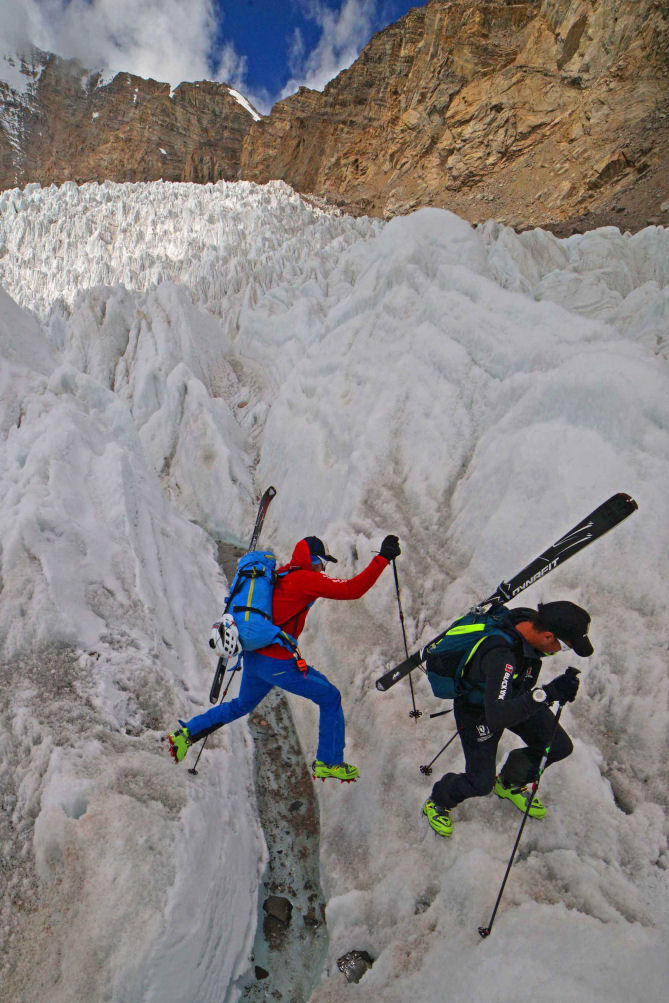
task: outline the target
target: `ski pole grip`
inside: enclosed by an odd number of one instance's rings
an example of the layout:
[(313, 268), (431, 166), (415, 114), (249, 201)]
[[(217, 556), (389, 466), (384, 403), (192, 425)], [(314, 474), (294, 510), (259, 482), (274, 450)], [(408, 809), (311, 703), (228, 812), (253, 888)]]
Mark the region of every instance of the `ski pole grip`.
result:
[[(565, 672), (566, 676), (574, 678), (580, 674), (580, 670), (573, 666), (568, 666)], [(558, 705), (559, 707), (557, 716), (555, 721), (558, 721), (561, 713), (565, 705), (565, 702), (559, 701)], [(574, 698), (572, 696), (572, 701)]]

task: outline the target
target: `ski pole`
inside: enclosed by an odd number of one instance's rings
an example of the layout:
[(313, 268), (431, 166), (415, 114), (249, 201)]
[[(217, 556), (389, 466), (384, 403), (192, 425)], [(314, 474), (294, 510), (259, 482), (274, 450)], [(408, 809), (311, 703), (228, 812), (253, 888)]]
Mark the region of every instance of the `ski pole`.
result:
[[(551, 748), (556, 734), (560, 718), (564, 706), (561, 702), (558, 707), (553, 730), (550, 740), (544, 751), (542, 759), (539, 766), (537, 778), (533, 783), (530, 793), (527, 799), (527, 804), (512, 851), (500, 889), (487, 927), (479, 927), (478, 931), (481, 937), (485, 939), (490, 935), (494, 921), (516, 853), (531, 807), (550, 753)], [(579, 670), (570, 666), (567, 670), (567, 674), (578, 674)]]
[[(398, 576), (395, 558), (392, 562), (393, 569), (400, 621), (406, 658), (409, 658), (405, 627), (404, 616), (402, 607)], [(412, 709), (408, 715), (416, 720), (422, 716), (422, 712), (416, 709), (413, 682), (411, 676), (409, 677), (412, 705)]]
[[(188, 771), (191, 775), (196, 776), (198, 775), (197, 766), (209, 736), (209, 732), (205, 737), (201, 745), (195, 762), (192, 768), (189, 768)], [(231, 671), (230, 678), (219, 701), (219, 704), (223, 702), (226, 696), (235, 674), (240, 668), (239, 664)]]
[[(456, 731), (429, 764), (422, 765), (419, 767), (421, 774), (428, 776), (432, 774), (432, 767), (434, 763), (439, 757), (448, 747), (454, 740), (462, 729), (458, 727)], [(448, 713), (447, 711), (442, 713)]]
[(198, 776), (197, 765), (201, 756), (207, 741), (208, 734), (203, 741), (198, 753), (195, 763), (192, 768), (187, 769), (190, 775)]

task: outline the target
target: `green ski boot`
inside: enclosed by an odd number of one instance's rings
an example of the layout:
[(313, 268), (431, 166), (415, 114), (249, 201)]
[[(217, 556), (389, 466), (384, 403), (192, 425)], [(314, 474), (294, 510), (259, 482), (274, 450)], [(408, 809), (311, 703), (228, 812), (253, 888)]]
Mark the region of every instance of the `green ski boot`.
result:
[(191, 742), (188, 730), (185, 725), (174, 732), (167, 735), (170, 746), (169, 751), (176, 764), (181, 762), (185, 757)]
[[(529, 794), (527, 786), (517, 787), (506, 787), (500, 777), (497, 776), (494, 787), (494, 793), (500, 798), (510, 800), (522, 813), (526, 813)], [(530, 817), (538, 819), (543, 819), (546, 814), (546, 809), (542, 802), (534, 796), (528, 813)]]
[(336, 765), (328, 765), (317, 759), (312, 762), (312, 771), (313, 779), (319, 779), (324, 780), (328, 778), (338, 779), (343, 783), (355, 782), (359, 776), (359, 771), (357, 767), (344, 762)]
[(429, 798), (423, 805), (423, 814), (427, 816), (431, 828), (438, 834), (443, 837), (451, 837), (453, 830), (453, 824), (450, 817), (450, 810), (443, 807), (437, 804)]

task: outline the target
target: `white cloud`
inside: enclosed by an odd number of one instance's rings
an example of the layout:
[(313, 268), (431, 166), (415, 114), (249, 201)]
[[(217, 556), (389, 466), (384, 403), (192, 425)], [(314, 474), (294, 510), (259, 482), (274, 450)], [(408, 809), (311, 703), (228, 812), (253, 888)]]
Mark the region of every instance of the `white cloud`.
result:
[[(251, 89), (247, 79), (247, 61), (224, 36), (224, 9), (235, 0), (231, 0), (135, 0), (0, 0), (0, 54), (22, 52), (30, 44), (66, 58), (77, 58), (87, 69), (103, 71), (106, 76), (122, 70), (176, 85), (185, 80), (213, 79), (225, 82), (246, 96), (262, 113), (268, 113), (277, 95), (263, 88)], [(383, 0), (338, 0), (334, 9), (323, 0), (291, 0), (320, 31), (317, 45), (308, 52), (302, 32), (295, 28), (289, 49), (288, 62), (291, 79), (278, 96), (284, 98), (303, 85), (320, 90), (344, 68), (352, 64), (377, 27), (386, 23)]]
[(300, 85), (320, 90), (343, 69), (349, 66), (355, 61), (364, 45), (368, 42), (378, 22), (378, 0), (343, 0), (338, 9), (333, 10), (322, 0), (299, 0), (299, 5), (304, 16), (313, 21), (320, 29), (321, 33), (318, 43), (309, 53), (305, 53), (303, 40), (297, 32), (290, 54), (291, 79), (282, 90), (281, 97), (285, 97), (295, 92)]
[(220, 26), (212, 0), (65, 0), (0, 0), (4, 11), (0, 27), (0, 51), (17, 52), (30, 43), (66, 58), (77, 58), (88, 68), (109, 71), (128, 71), (143, 77), (149, 77), (175, 85), (185, 80), (212, 79), (222, 80), (242, 91), (246, 90), (246, 58), (238, 54), (231, 43), (224, 44), (222, 51), (216, 53), (217, 63), (212, 71), (210, 59)]
[(301, 30), (296, 27), (293, 33), (293, 37), (288, 52), (288, 64), (291, 69), (302, 64), (305, 57), (305, 43)]

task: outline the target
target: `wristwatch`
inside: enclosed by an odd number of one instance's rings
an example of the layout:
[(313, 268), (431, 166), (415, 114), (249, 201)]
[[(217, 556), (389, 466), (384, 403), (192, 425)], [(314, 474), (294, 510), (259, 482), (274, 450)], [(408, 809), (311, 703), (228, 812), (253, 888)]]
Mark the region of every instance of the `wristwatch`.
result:
[(535, 702), (540, 703), (544, 703), (547, 699), (547, 695), (544, 689), (539, 687), (532, 690), (532, 697)]

